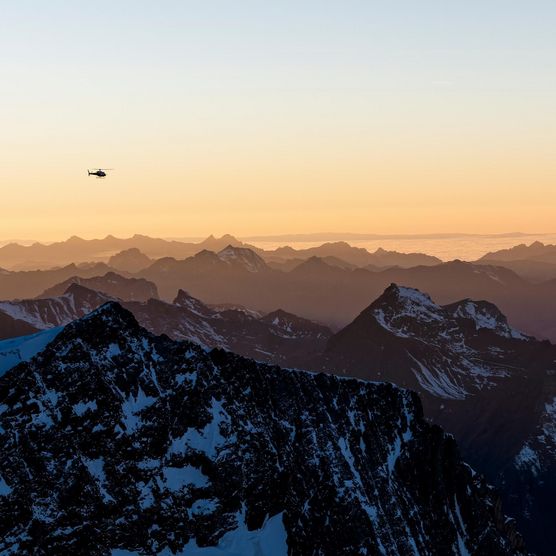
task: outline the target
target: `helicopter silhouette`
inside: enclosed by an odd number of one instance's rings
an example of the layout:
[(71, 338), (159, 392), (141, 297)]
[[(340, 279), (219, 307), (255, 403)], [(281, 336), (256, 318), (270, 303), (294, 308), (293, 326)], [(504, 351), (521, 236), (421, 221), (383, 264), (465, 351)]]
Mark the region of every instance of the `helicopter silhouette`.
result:
[(98, 178), (103, 178), (107, 176), (106, 172), (114, 169), (103, 169), (97, 168), (99, 169), (93, 169), (93, 171), (88, 170), (88, 174), (89, 176), (93, 175), (97, 177)]

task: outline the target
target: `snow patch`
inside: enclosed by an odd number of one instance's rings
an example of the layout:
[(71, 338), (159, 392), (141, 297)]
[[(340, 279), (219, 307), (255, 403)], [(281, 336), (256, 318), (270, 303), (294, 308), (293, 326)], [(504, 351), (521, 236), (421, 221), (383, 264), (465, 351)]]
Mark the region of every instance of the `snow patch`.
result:
[(0, 496), (7, 496), (11, 494), (12, 490), (1, 475), (0, 476)]
[[(287, 535), (283, 521), (283, 512), (267, 519), (260, 530), (248, 531), (245, 521), (244, 510), (236, 515), (237, 528), (224, 534), (215, 547), (199, 547), (195, 540), (190, 541), (177, 556), (287, 556), (288, 552), (287, 541)], [(168, 548), (158, 554), (158, 556), (169, 556), (173, 554)]]
[(130, 394), (127, 400), (122, 403), (123, 421), (125, 425), (127, 433), (130, 434), (139, 428), (142, 422), (138, 415), (143, 410), (153, 404), (157, 399), (153, 397), (147, 396), (139, 386), (137, 397)]
[(212, 420), (201, 431), (194, 428), (189, 428), (183, 436), (177, 439), (173, 439), (169, 449), (169, 453), (181, 454), (185, 454), (188, 449), (196, 450), (205, 454), (213, 460), (216, 456), (218, 449), (226, 443), (226, 438), (223, 437), (220, 431), (221, 424), (230, 423), (230, 417), (223, 407), (221, 402), (212, 398), (210, 411), (212, 415)]
[(187, 486), (193, 486), (199, 488), (204, 487), (208, 485), (209, 479), (197, 468), (190, 465), (187, 465), (183, 467), (165, 467), (162, 471), (166, 487), (170, 490), (174, 491), (178, 491)]
[(88, 411), (93, 411), (97, 409), (97, 405), (96, 400), (92, 400), (94, 401), (84, 402), (80, 402), (74, 405), (73, 408), (74, 413), (75, 413), (79, 416), (81, 416)]
[(83, 461), (87, 468), (90, 474), (95, 480), (102, 496), (105, 502), (114, 502), (114, 499), (110, 495), (106, 489), (106, 478), (104, 470), (104, 460), (101, 458), (93, 459), (83, 458)]
[(0, 341), (0, 376), (21, 362), (30, 360), (37, 354), (45, 349), (48, 344), (63, 330), (63, 327), (57, 327), (48, 330), (30, 335)]

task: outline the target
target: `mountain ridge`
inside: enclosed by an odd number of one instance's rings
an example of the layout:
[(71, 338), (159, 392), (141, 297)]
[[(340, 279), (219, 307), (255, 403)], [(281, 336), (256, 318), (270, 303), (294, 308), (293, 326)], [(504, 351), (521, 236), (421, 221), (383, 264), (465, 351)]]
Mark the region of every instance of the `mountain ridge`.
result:
[(280, 533), (281, 552), (334, 554), (367, 551), (392, 555), (415, 550), (432, 554), (456, 553), (525, 554), (524, 546), (512, 523), (501, 514), (499, 501), (482, 479), (460, 460), (453, 439), (422, 419), (417, 396), (396, 387), (261, 365), (221, 350), (207, 352), (190, 343), (153, 336), (140, 328), (132, 315), (113, 301), (66, 327), (42, 352), (29, 362), (18, 365), (0, 378), (0, 434), (4, 448), (0, 456), (0, 510), (11, 518), (0, 522), (0, 549), (29, 552), (38, 548), (53, 553), (77, 550), (91, 554), (106, 554), (117, 549), (136, 553), (187, 552), (196, 547), (220, 546), (225, 534), (234, 539), (246, 528), (257, 538), (270, 520)]

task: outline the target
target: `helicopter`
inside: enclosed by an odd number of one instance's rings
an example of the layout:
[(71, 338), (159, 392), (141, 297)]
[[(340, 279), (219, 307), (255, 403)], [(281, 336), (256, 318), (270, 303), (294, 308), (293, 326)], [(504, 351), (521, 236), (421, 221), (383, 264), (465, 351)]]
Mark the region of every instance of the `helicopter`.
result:
[(98, 178), (103, 178), (107, 176), (106, 172), (114, 169), (103, 169), (97, 168), (99, 169), (93, 169), (94, 171), (87, 170), (89, 176), (93, 175), (97, 177)]

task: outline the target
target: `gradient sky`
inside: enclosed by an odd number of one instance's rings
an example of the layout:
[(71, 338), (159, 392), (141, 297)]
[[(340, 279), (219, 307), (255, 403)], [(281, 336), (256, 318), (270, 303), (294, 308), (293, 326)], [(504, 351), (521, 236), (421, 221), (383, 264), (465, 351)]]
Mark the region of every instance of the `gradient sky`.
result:
[[(84, 237), (141, 233), (162, 236), (193, 236), (229, 232), (238, 235), (324, 231), (374, 232), (378, 233), (555, 231), (556, 204), (556, 1), (488, 0), (448, 1), (296, 0), (181, 1), (175, 0), (47, 1), (0, 1), (0, 238), (59, 239), (75, 233)], [(106, 181), (86, 177), (86, 168), (99, 166), (116, 168)]]

